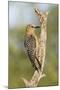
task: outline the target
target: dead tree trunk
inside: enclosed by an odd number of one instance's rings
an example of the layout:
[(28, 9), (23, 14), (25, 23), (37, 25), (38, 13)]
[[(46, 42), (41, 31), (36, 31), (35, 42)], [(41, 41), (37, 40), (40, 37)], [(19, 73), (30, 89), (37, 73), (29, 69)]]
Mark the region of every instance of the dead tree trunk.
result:
[(38, 84), (41, 78), (42, 78), (46, 75), (44, 74), (43, 73), (44, 64), (45, 60), (46, 51), (46, 47), (47, 33), (47, 27), (46, 29), (47, 23), (47, 17), (48, 13), (46, 12), (45, 14), (40, 11), (37, 9), (35, 9), (35, 12), (39, 18), (40, 23), (41, 31), (39, 39), (39, 48), (38, 46), (39, 53), (38, 53), (40, 64), (41, 62), (41, 71), (40, 69), (39, 74), (36, 70), (34, 73), (31, 79), (30, 81), (29, 79), (29, 81), (24, 78), (22, 78), (24, 82), (26, 87), (36, 87)]

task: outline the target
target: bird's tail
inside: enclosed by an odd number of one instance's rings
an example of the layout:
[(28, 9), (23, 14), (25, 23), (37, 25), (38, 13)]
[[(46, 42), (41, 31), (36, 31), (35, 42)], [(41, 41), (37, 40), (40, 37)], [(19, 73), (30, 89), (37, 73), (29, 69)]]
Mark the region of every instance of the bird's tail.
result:
[(38, 72), (41, 70), (41, 64), (38, 59), (39, 58), (35, 57), (36, 58), (35, 63), (36, 61), (36, 68)]

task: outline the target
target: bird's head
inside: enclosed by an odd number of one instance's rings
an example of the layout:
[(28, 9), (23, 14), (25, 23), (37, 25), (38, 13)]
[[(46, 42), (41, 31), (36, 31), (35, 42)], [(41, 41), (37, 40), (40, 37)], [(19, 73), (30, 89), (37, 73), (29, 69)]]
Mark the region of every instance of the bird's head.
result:
[(26, 33), (26, 34), (30, 34), (29, 35), (33, 34), (36, 28), (40, 28), (40, 26), (37, 26), (30, 24), (28, 26), (27, 24)]

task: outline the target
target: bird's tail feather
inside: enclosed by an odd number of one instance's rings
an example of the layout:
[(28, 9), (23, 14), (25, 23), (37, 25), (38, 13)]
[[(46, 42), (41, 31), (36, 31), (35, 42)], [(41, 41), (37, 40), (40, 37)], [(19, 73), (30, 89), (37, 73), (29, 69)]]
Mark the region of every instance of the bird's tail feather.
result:
[(37, 61), (38, 65), (37, 69), (39, 70), (40, 69), (41, 71), (41, 64), (38, 59), (39, 58), (35, 57)]

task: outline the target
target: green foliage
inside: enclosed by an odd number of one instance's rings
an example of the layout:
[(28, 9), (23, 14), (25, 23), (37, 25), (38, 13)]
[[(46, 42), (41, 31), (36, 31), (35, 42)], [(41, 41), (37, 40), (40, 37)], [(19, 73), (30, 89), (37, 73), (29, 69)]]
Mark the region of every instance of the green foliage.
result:
[[(9, 88), (25, 87), (25, 86), (21, 78), (24, 77), (29, 80), (30, 80), (33, 74), (34, 70), (25, 51), (24, 46), (24, 39), (25, 27), (21, 27), (23, 28), (15, 28), (11, 30), (9, 30)], [(48, 37), (47, 41), (47, 45), (46, 50), (47, 48), (46, 57), (44, 69), (44, 71), (46, 75), (47, 76), (40, 80), (38, 87), (39, 86), (47, 86), (54, 85), (58, 85), (58, 50), (57, 52), (58, 48), (58, 7), (56, 6), (55, 8), (51, 9), (48, 17), (48, 22), (47, 26), (48, 24), (47, 31), (48, 34), (47, 39)]]

